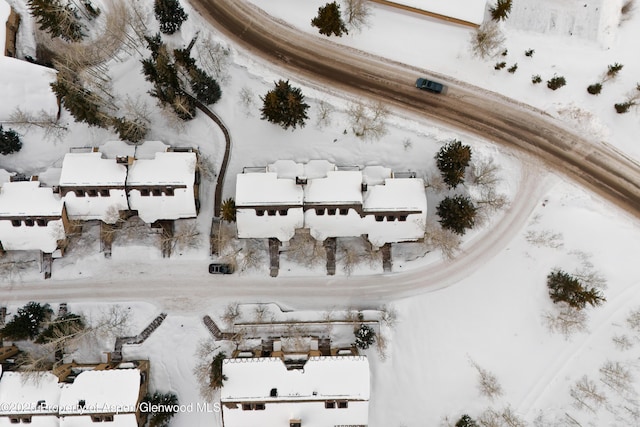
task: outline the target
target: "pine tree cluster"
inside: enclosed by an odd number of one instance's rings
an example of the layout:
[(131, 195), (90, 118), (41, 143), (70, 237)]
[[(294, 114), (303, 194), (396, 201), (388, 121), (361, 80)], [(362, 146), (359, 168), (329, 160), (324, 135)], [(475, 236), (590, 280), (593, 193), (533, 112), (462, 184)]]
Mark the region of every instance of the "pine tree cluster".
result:
[(550, 273), (547, 277), (547, 286), (549, 290), (549, 295), (554, 303), (565, 302), (570, 306), (579, 309), (584, 309), (587, 303), (594, 307), (601, 305), (606, 300), (598, 289), (581, 283), (579, 279), (561, 270), (557, 270)]
[(2, 124), (0, 126), (0, 154), (5, 155), (20, 151), (22, 147), (22, 143), (17, 133), (13, 129), (3, 130)]
[(34, 339), (39, 335), (41, 328), (41, 324), (47, 321), (51, 318), (53, 311), (48, 304), (43, 305), (35, 302), (30, 302), (18, 309), (16, 314), (0, 331), (0, 337), (5, 339), (16, 340)]
[(152, 410), (145, 412), (146, 419), (149, 427), (167, 427), (171, 419), (176, 413), (176, 409), (178, 406), (178, 399), (176, 395), (172, 393), (162, 393), (157, 391), (154, 393), (145, 395), (143, 401), (148, 404), (146, 407)]
[(179, 30), (183, 22), (187, 20), (188, 16), (180, 4), (178, 0), (155, 0), (154, 5), (154, 11), (156, 18), (160, 24), (160, 30), (162, 33), (170, 35)]
[(262, 99), (263, 103), (261, 119), (280, 125), (285, 130), (292, 126), (293, 130), (297, 126), (304, 127), (306, 118), (308, 120), (307, 110), (310, 106), (304, 102), (304, 96), (300, 88), (292, 87), (289, 83), (289, 81), (279, 80), (275, 85), (274, 89), (268, 92)]
[(223, 362), (227, 355), (223, 352), (218, 352), (215, 356), (213, 360), (211, 365), (210, 380), (210, 386), (214, 389), (218, 389), (222, 387), (224, 382), (228, 378), (223, 374), (222, 370)]
[(311, 24), (319, 29), (319, 33), (324, 35), (331, 36), (332, 34), (340, 37), (343, 33), (348, 34), (347, 28), (342, 18), (339, 5), (334, 1), (323, 6), (318, 9), (318, 15), (312, 19)]

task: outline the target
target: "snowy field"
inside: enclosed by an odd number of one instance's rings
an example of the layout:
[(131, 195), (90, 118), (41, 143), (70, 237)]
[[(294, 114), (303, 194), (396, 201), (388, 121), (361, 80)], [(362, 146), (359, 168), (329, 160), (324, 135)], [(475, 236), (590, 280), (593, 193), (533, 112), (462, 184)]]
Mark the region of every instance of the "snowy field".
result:
[[(387, 303), (399, 314), (395, 326), (386, 330), (387, 348), (382, 358), (374, 348), (368, 351), (372, 372), (370, 426), (438, 426), (447, 417), (454, 422), (464, 412), (476, 418), (489, 408), (502, 412), (507, 408), (533, 426), (571, 426), (570, 417), (585, 426), (639, 426), (640, 374), (637, 357), (640, 334), (627, 320), (632, 311), (640, 309), (640, 271), (633, 258), (640, 250), (639, 224), (585, 191), (534, 168), (531, 208), (520, 213), (522, 228), (509, 229), (490, 254), (472, 264), (480, 267), (458, 283), (432, 292), (419, 292), (409, 298), (363, 304), (356, 298), (335, 298), (334, 304), (296, 315), (298, 319), (348, 307), (374, 310)], [(524, 31), (506, 21), (507, 64), (519, 63), (515, 75), (493, 70), (493, 62), (471, 58), (467, 45), (472, 31), (374, 5), (369, 27), (338, 40), (351, 46), (494, 90), (550, 112), (583, 132), (639, 158), (637, 109), (625, 115), (615, 114), (612, 106), (634, 88), (640, 65), (635, 44), (640, 37), (639, 13), (603, 38), (590, 34), (541, 33), (537, 24)], [(312, 108), (307, 127), (288, 133), (259, 119), (259, 99), (277, 78), (296, 80), (233, 49), (221, 101), (213, 107), (232, 131), (233, 150), (223, 196), (235, 195), (234, 175), (247, 166), (263, 166), (285, 157), (301, 162), (322, 158), (338, 164), (379, 165), (427, 176), (434, 169), (433, 154), (442, 143), (456, 137), (471, 145), (478, 157), (493, 157), (501, 167), (501, 191), (514, 200), (529, 164), (483, 141), (426, 123), (391, 116), (387, 135), (378, 141), (363, 141), (349, 132), (345, 111), (351, 101), (315, 89), (302, 87)], [(194, 372), (199, 345), (210, 337), (201, 320), (203, 315), (219, 316), (234, 290), (230, 287), (192, 300), (176, 291), (176, 298), (162, 299), (152, 295), (144, 302), (123, 296), (114, 300), (132, 313), (130, 333), (137, 333), (160, 312), (169, 313), (164, 323), (143, 345), (125, 347), (125, 358), (150, 358), (152, 389), (177, 392), (180, 402), (202, 402)], [(144, 277), (150, 281), (168, 276), (179, 282), (181, 270), (198, 270), (198, 279), (207, 279), (208, 245), (206, 239), (212, 213), (213, 174), (203, 180), (201, 213), (197, 223), (203, 237), (198, 247), (178, 251), (172, 260), (162, 260), (158, 246), (116, 240), (111, 261), (98, 252), (97, 231), (92, 228), (76, 250), (54, 263), (50, 288), (69, 282)], [(109, 64), (115, 93), (147, 104), (154, 125), (147, 138), (178, 146), (197, 145), (214, 171), (221, 162), (224, 140), (215, 126), (202, 115), (183, 127), (170, 125), (146, 93), (151, 87), (139, 73), (139, 57)], [(605, 305), (587, 311), (586, 329), (568, 336), (549, 331), (545, 314), (555, 313), (545, 288), (545, 276), (556, 266), (571, 272), (590, 271), (606, 278)], [(98, 146), (116, 137), (112, 132), (74, 124), (66, 111), (61, 118), (71, 129), (62, 139), (45, 139), (40, 129), (21, 129), (25, 146), (20, 153), (0, 157), (0, 168), (37, 175), (54, 186), (64, 154), (73, 146)], [(325, 1), (253, 0), (267, 12), (313, 34), (309, 21)], [(21, 305), (10, 293), (43, 282), (36, 267), (0, 277), (0, 300), (9, 302), (9, 312)], [(605, 399), (579, 409), (569, 391), (584, 375), (595, 382)], [(318, 305), (307, 296), (288, 295), (283, 287), (281, 298), (242, 295), (237, 300), (284, 303), (291, 309)], [(218, 413), (181, 413), (171, 422), (174, 427), (222, 425)], [(177, 46), (186, 45), (198, 29), (204, 39), (208, 31), (195, 12), (187, 8), (190, 16), (181, 33), (169, 38)], [(491, 399), (479, 393), (477, 370), (471, 362), (495, 375), (503, 393)], [(616, 80), (606, 83), (600, 97), (589, 96), (586, 91), (614, 61), (626, 65)], [(618, 388), (608, 385), (602, 369), (607, 362), (619, 362), (629, 373), (630, 380)], [(569, 84), (555, 93), (529, 83), (532, 73), (549, 78), (555, 73), (565, 75)], [(442, 262), (439, 253), (407, 262), (397, 258), (394, 269), (416, 271)], [(73, 295), (66, 295), (71, 310), (95, 317), (109, 307), (97, 302), (73, 303)], [(469, 235), (463, 249), (481, 239), (488, 239), (500, 215)], [(322, 274), (322, 268), (309, 272), (284, 260), (281, 273), (288, 278)], [(77, 358), (94, 361), (113, 344), (109, 339), (79, 353)], [(25, 19), (21, 30), (22, 54), (33, 54), (32, 24)], [(322, 100), (335, 108), (330, 123), (317, 123), (316, 110)], [(267, 276), (266, 266), (242, 274), (237, 283), (248, 283), (256, 276)], [(435, 37), (439, 41), (428, 51), (416, 48), (415, 41)], [(364, 268), (353, 273), (362, 280), (376, 269)], [(155, 25), (149, 4), (145, 5), (150, 27)], [(524, 49), (536, 49), (533, 58), (524, 57)], [(519, 8), (514, 10), (514, 19), (526, 19)], [(26, 9), (20, 1), (11, 0), (20, 12)], [(408, 249), (399, 256), (425, 253)], [(390, 287), (403, 276), (389, 276)], [(355, 280), (338, 271), (340, 280)], [(429, 207), (438, 197), (429, 193)]]

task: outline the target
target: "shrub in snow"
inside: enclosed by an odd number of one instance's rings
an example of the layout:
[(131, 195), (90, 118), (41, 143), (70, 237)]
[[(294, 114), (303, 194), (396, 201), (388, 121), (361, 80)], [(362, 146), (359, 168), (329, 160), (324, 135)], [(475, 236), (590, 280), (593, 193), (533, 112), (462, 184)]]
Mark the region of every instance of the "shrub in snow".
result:
[(489, 10), (492, 16), (492, 20), (497, 21), (506, 20), (511, 10), (512, 6), (512, 0), (497, 0), (497, 3), (493, 6), (491, 6)]
[(18, 135), (15, 131), (10, 129), (4, 131), (2, 125), (0, 125), (0, 154), (5, 155), (20, 151), (22, 147), (22, 143)]
[(156, 18), (160, 24), (160, 31), (165, 34), (173, 34), (180, 29), (181, 25), (188, 17), (184, 10), (179, 4), (178, 0), (155, 0), (154, 5), (154, 11)]
[(0, 331), (0, 337), (5, 339), (16, 340), (33, 339), (39, 334), (41, 324), (51, 318), (53, 311), (48, 304), (42, 305), (35, 302), (30, 302), (18, 309), (16, 314)]
[(606, 74), (608, 78), (615, 78), (619, 72), (623, 67), (623, 65), (618, 63), (613, 63), (615, 64), (608, 65), (608, 69)]
[(308, 118), (307, 112), (309, 105), (304, 102), (304, 96), (300, 88), (292, 87), (288, 81), (280, 80), (274, 83), (275, 87), (262, 98), (263, 104), (261, 111), (261, 119), (280, 125), (285, 130), (292, 126), (294, 130), (297, 126), (304, 127), (305, 122)]
[(515, 64), (508, 68), (507, 70), (508, 72), (513, 74), (514, 73), (515, 73), (518, 67), (518, 65), (516, 62)]
[(532, 83), (534, 84), (538, 84), (542, 82), (541, 76), (539, 75), (533, 75), (531, 79)]
[(627, 113), (631, 107), (635, 105), (635, 101), (627, 101), (622, 103), (614, 104), (615, 109), (618, 114)]
[(473, 203), (468, 197), (460, 195), (444, 198), (436, 208), (436, 213), (440, 218), (439, 222), (443, 228), (449, 229), (456, 234), (460, 235), (464, 235), (467, 229), (471, 229), (475, 224), (475, 220), (477, 213), (477, 209)]
[(556, 90), (566, 85), (566, 79), (562, 76), (554, 76), (554, 77), (547, 81), (547, 86), (549, 89)]
[(376, 334), (372, 327), (365, 324), (361, 324), (354, 332), (355, 338), (355, 345), (360, 349), (368, 349), (371, 345), (375, 343), (376, 339)]
[(478, 426), (477, 422), (468, 415), (465, 414), (456, 422), (455, 427), (478, 427)]
[(210, 387), (214, 389), (220, 389), (228, 378), (223, 374), (222, 370), (223, 362), (226, 357), (225, 352), (218, 352), (214, 358), (211, 365), (210, 376)]
[(597, 83), (590, 85), (587, 87), (587, 91), (588, 93), (593, 95), (597, 95), (601, 93), (602, 85), (601, 83)]
[(171, 418), (175, 415), (178, 404), (178, 399), (176, 395), (172, 393), (161, 393), (156, 391), (153, 395), (147, 394), (142, 401), (148, 404), (144, 406), (150, 410), (147, 412), (143, 412), (146, 421), (145, 425), (152, 427), (167, 427)]
[(348, 33), (347, 27), (342, 19), (339, 5), (334, 1), (323, 6), (318, 9), (318, 15), (312, 19), (311, 24), (319, 29), (319, 33), (325, 35), (330, 36), (333, 34), (339, 37), (344, 33)]
[(454, 188), (459, 184), (463, 183), (465, 171), (471, 160), (471, 149), (469, 145), (464, 145), (458, 140), (454, 140), (441, 147), (435, 157), (437, 166), (441, 173), (444, 181), (450, 188)]
[(533, 49), (529, 49), (525, 51), (525, 56), (530, 57), (532, 57), (535, 52), (535, 50)]
[(506, 62), (502, 61), (495, 64), (494, 69), (496, 70), (500, 70), (506, 67)]
[(565, 302), (573, 308), (582, 309), (588, 304), (595, 307), (601, 305), (606, 300), (598, 289), (581, 283), (579, 279), (561, 270), (557, 270), (550, 273), (547, 277), (547, 286), (549, 290), (549, 295), (554, 303)]
[(236, 222), (236, 206), (234, 198), (228, 198), (222, 202), (221, 209), (221, 218), (226, 221), (231, 222)]

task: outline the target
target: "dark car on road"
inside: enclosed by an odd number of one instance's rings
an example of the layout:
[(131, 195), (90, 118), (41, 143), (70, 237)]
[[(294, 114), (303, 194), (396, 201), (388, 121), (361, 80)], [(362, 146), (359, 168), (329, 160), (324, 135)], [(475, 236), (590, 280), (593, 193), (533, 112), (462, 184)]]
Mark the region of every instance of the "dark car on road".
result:
[(421, 77), (416, 80), (416, 87), (422, 90), (428, 91), (434, 93), (442, 93), (444, 89), (444, 85), (440, 83), (430, 80)]
[(209, 265), (209, 273), (214, 274), (231, 274), (234, 272), (234, 268), (231, 264), (219, 263), (213, 263)]

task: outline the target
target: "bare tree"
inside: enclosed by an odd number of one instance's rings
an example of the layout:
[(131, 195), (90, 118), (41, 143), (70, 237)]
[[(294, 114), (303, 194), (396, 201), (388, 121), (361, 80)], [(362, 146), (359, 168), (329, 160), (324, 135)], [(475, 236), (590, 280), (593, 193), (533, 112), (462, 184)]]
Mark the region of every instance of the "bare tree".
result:
[(501, 49), (505, 40), (505, 39), (498, 26), (495, 22), (489, 21), (480, 26), (473, 34), (471, 40), (471, 50), (474, 55), (483, 59), (495, 57)]
[(347, 26), (352, 30), (359, 31), (368, 26), (371, 13), (370, 6), (367, 0), (344, 0), (344, 15)]
[(339, 241), (338, 250), (338, 258), (341, 262), (344, 273), (348, 276), (352, 274), (356, 266), (358, 266), (362, 261), (362, 257), (357, 248), (353, 245), (351, 241), (346, 241), (343, 239)]
[(498, 174), (500, 167), (495, 163), (493, 157), (488, 159), (484, 159), (477, 161), (472, 161), (471, 166), (468, 170), (469, 176), (469, 182), (475, 185), (486, 187), (495, 187), (501, 180)]
[(618, 350), (624, 351), (628, 350), (632, 348), (634, 344), (633, 343), (630, 339), (629, 336), (622, 334), (624, 335), (616, 335), (612, 337), (612, 340), (614, 344)]
[(319, 100), (317, 106), (317, 114), (316, 125), (318, 128), (322, 128), (326, 127), (330, 125), (332, 120), (332, 115), (335, 110), (333, 106), (329, 102), (324, 100)]
[(425, 178), (425, 188), (431, 189), (436, 193), (440, 193), (448, 189), (448, 187), (445, 183), (443, 179), (442, 174), (438, 171), (431, 171)]
[(213, 361), (216, 351), (221, 347), (215, 343), (213, 339), (207, 339), (200, 342), (196, 350), (196, 363), (193, 372), (199, 385), (199, 391), (202, 398), (209, 402), (213, 402), (217, 390), (211, 386), (211, 378)]
[(487, 408), (478, 418), (479, 424), (483, 427), (504, 427), (504, 423), (501, 414), (497, 411), (491, 408)]
[(376, 338), (375, 342), (376, 350), (381, 361), (385, 361), (386, 360), (388, 356), (387, 351), (388, 347), (388, 343), (386, 338), (385, 335), (379, 332), (380, 333), (376, 334)]
[(264, 241), (259, 239), (243, 239), (243, 247), (240, 254), (240, 270), (245, 271), (251, 269), (256, 269), (263, 265), (266, 253)]
[(429, 220), (425, 226), (424, 245), (430, 250), (441, 250), (443, 258), (449, 260), (454, 258), (460, 250), (461, 240), (460, 236), (447, 229), (443, 228), (434, 220)]
[(549, 330), (553, 332), (562, 334), (567, 339), (577, 332), (583, 332), (587, 330), (587, 316), (584, 311), (572, 307), (565, 303), (558, 303), (557, 305), (559, 309), (555, 312), (546, 312), (543, 316)]
[(538, 232), (529, 230), (525, 235), (525, 240), (529, 243), (539, 247), (546, 247), (554, 249), (559, 249), (563, 247), (563, 237), (562, 233), (555, 233), (550, 230), (543, 230)]
[(607, 402), (607, 398), (604, 392), (599, 389), (595, 381), (592, 380), (585, 375), (577, 381), (574, 384), (570, 389), (570, 396), (572, 397), (574, 406), (579, 409), (586, 409), (594, 413), (596, 412), (598, 408)]
[(227, 82), (230, 77), (228, 70), (232, 60), (231, 49), (223, 44), (214, 40), (212, 34), (207, 34), (206, 38), (201, 38), (199, 43), (196, 44), (196, 48), (200, 62), (205, 71), (206, 71), (221, 83)]
[(385, 121), (389, 112), (386, 106), (381, 102), (376, 102), (366, 105), (361, 101), (350, 104), (347, 112), (353, 132), (357, 136), (366, 140), (375, 140), (379, 139), (387, 133), (386, 123)]
[(631, 311), (626, 320), (627, 324), (634, 332), (639, 333), (640, 333), (640, 308), (638, 308)]
[(397, 320), (397, 311), (393, 306), (383, 305), (380, 309), (380, 321), (385, 325), (390, 328), (394, 328), (396, 324)]
[(247, 117), (251, 116), (256, 108), (256, 97), (253, 91), (248, 87), (244, 87), (239, 91), (238, 101), (239, 105), (244, 109), (245, 114)]
[(599, 369), (600, 373), (600, 378), (602, 382), (616, 392), (624, 395), (633, 391), (633, 383), (634, 379), (631, 370), (619, 362), (608, 361)]
[(504, 422), (505, 426), (510, 427), (526, 427), (527, 423), (516, 414), (513, 411), (510, 406), (503, 409), (501, 416)]
[(289, 242), (289, 247), (286, 253), (287, 258), (294, 262), (310, 267), (314, 266), (322, 262), (326, 258), (326, 253), (322, 243), (317, 241), (308, 233), (296, 233), (293, 238)]
[(10, 118), (9, 123), (16, 127), (22, 128), (27, 130), (34, 126), (43, 130), (45, 139), (59, 141), (65, 136), (68, 130), (67, 126), (60, 124), (55, 115), (49, 114), (46, 111), (42, 110), (36, 116), (17, 107), (11, 115)]
[(478, 373), (478, 387), (481, 395), (485, 396), (492, 400), (499, 397), (503, 394), (502, 388), (498, 381), (497, 377), (492, 373), (479, 366), (475, 361), (469, 359), (471, 365), (475, 368)]
[(232, 302), (227, 305), (223, 314), (222, 319), (228, 327), (233, 327), (236, 321), (241, 315), (239, 302)]

